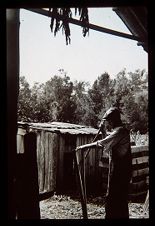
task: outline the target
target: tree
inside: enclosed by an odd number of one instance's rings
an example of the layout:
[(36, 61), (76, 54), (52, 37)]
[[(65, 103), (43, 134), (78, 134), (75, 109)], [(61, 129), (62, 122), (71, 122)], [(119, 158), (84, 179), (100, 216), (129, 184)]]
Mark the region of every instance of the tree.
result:
[(45, 86), (44, 84), (35, 83), (32, 88), (31, 93), (31, 107), (32, 105), (31, 120), (34, 122), (48, 122), (50, 120), (49, 109), (49, 103), (45, 96), (44, 92)]
[(31, 90), (29, 85), (24, 76), (20, 76), (22, 77), (19, 77), (19, 87), (18, 104), (18, 121), (31, 121), (31, 114), (30, 116), (32, 108), (31, 107)]
[(129, 129), (138, 130), (142, 133), (146, 132), (148, 128), (148, 82), (146, 78), (146, 74), (144, 71), (136, 70), (134, 80), (134, 73), (129, 73), (127, 74), (125, 69), (118, 73), (115, 79), (111, 79), (109, 74), (105, 72), (95, 80), (91, 87), (89, 83), (75, 81), (74, 83), (70, 81), (70, 78), (62, 68), (61, 71), (61, 75), (56, 75), (44, 84), (35, 83), (33, 87), (30, 89), (29, 85), (24, 76), (20, 78), (19, 103), (18, 114), (19, 120), (37, 122), (42, 122), (59, 121), (82, 124), (98, 128), (99, 123), (103, 115), (108, 108), (113, 105), (119, 107), (123, 112), (122, 116), (123, 122), (129, 125)]
[(50, 106), (49, 107), (49, 113), (51, 117), (51, 120), (61, 121), (68, 122), (73, 122), (75, 117), (74, 115), (75, 105), (72, 96), (73, 88), (73, 84), (70, 80), (70, 77), (66, 75), (65, 71), (64, 74), (62, 76), (58, 76), (56, 75), (46, 82), (45, 87), (45, 98), (48, 102)]
[(148, 94), (147, 85), (147, 81), (145, 76), (144, 75), (144, 70), (140, 71), (141, 70), (136, 70), (134, 73), (130, 72), (128, 73), (128, 77), (125, 69), (124, 69), (117, 75), (115, 87), (115, 92), (117, 105), (122, 109), (123, 113), (122, 117), (124, 121), (128, 124), (130, 129), (132, 128), (133, 130), (138, 131), (145, 132), (148, 124), (147, 100), (147, 92)]
[(89, 83), (84, 82), (80, 82), (76, 81), (74, 82), (73, 99), (76, 107), (75, 112), (75, 122), (80, 124), (89, 125), (87, 126), (91, 125), (92, 119), (94, 116), (91, 106), (91, 101), (88, 95), (88, 93), (87, 91), (89, 87)]
[(112, 105), (114, 101), (113, 97), (114, 91), (114, 85), (115, 81), (112, 81), (110, 78), (109, 74), (105, 72), (105, 73), (100, 76), (98, 76), (97, 80), (95, 80), (92, 86), (93, 87), (89, 89), (88, 94), (92, 102), (92, 109), (94, 113), (94, 118), (92, 124), (95, 127), (97, 127), (103, 115), (108, 108)]

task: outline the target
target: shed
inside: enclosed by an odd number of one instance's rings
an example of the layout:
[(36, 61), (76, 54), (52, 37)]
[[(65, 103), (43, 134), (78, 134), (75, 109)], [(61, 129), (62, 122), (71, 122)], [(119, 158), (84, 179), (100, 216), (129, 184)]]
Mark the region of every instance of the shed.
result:
[[(74, 161), (74, 151), (77, 146), (91, 142), (94, 138), (98, 131), (97, 129), (80, 125), (73, 124), (61, 122), (43, 123), (24, 123), (18, 122), (18, 134), (21, 133), (19, 130), (30, 130), (36, 133), (37, 137), (37, 153), (38, 173), (39, 191), (40, 193), (47, 192), (55, 191), (59, 193), (64, 193), (73, 191), (77, 191), (77, 184), (76, 171)], [(97, 177), (100, 175), (99, 170), (99, 160), (102, 154), (102, 150), (95, 152), (92, 148), (87, 157), (86, 162), (86, 178), (87, 188), (88, 192), (96, 190), (96, 189), (101, 187), (96, 185), (102, 181)], [(79, 160), (82, 156), (82, 153), (79, 153)]]
[[(40, 123), (24, 123), (18, 122), (18, 130), (17, 143), (19, 147), (19, 142), (22, 139), (20, 135), (24, 135), (24, 133), (32, 131), (36, 133), (37, 139), (37, 154), (38, 174), (39, 190), (40, 194), (48, 192), (52, 192), (56, 191), (58, 193), (64, 194), (73, 192), (75, 194), (78, 190), (78, 182), (77, 175), (75, 167), (74, 158), (74, 151), (77, 146), (88, 143), (91, 143), (98, 131), (98, 130), (94, 128), (81, 125), (66, 123), (62, 122)], [(105, 156), (103, 156), (102, 162), (100, 161), (102, 154), (102, 149), (98, 148), (98, 151), (95, 151), (95, 148), (91, 148), (89, 154), (86, 159), (85, 164), (86, 180), (87, 194), (105, 194), (107, 186), (108, 166), (108, 158)], [(145, 146), (131, 146), (132, 154), (132, 160), (133, 166), (132, 179), (130, 189), (130, 196), (133, 200), (141, 196), (145, 197), (148, 188), (149, 170), (149, 150), (147, 145)], [(79, 160), (81, 160), (83, 152), (79, 151)], [(22, 148), (18, 149), (22, 153)], [(101, 133), (99, 136), (101, 139)]]

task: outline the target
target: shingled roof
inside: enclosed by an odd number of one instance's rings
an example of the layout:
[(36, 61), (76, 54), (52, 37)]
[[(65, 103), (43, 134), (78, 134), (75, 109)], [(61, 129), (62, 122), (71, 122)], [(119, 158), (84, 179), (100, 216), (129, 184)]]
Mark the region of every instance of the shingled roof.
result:
[(98, 130), (94, 128), (82, 125), (73, 124), (69, 123), (61, 122), (41, 123), (30, 123), (18, 122), (18, 126), (19, 128), (28, 129), (44, 130), (46, 131), (58, 133), (64, 134), (68, 133), (69, 134), (88, 134), (93, 135), (97, 134)]

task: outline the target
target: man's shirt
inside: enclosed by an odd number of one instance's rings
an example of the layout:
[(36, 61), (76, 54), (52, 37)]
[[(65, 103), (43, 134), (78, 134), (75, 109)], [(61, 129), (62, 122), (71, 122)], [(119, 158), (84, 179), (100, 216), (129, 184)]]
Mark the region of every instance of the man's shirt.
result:
[[(107, 136), (104, 139), (100, 140), (97, 141), (97, 146), (102, 147), (104, 147), (104, 152), (109, 155), (109, 170), (108, 181), (108, 185), (107, 194), (109, 189), (109, 184), (112, 176), (115, 170), (115, 175), (122, 178), (128, 177), (129, 172), (131, 167), (132, 162), (131, 157), (130, 137), (129, 131), (125, 128), (122, 126), (112, 129), (114, 130)], [(125, 173), (122, 175), (121, 172)]]

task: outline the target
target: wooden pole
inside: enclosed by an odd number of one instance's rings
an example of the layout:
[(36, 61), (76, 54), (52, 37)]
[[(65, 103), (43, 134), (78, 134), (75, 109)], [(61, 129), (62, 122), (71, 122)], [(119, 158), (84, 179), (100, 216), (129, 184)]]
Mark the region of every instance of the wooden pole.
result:
[[(87, 24), (87, 25), (90, 29), (95, 30), (97, 31), (106, 33), (120, 37), (129, 39), (137, 41), (143, 41), (140, 37), (117, 31), (103, 27), (98, 26), (90, 23)], [(47, 10), (42, 9), (38, 8), (28, 8), (30, 9), (26, 9), (28, 10), (42, 15), (50, 17), (55, 16), (52, 13)], [(68, 22), (79, 26), (83, 26), (83, 25), (82, 21), (75, 19), (71, 18), (67, 18)], [(57, 18), (60, 20), (64, 20), (64, 17), (60, 15), (57, 15)]]
[[(96, 142), (95, 141), (97, 138), (100, 132), (100, 130), (99, 128), (98, 132), (94, 138), (92, 142)], [(90, 151), (90, 148), (89, 148), (86, 153), (85, 156), (86, 159)]]
[(86, 200), (85, 197), (85, 193), (83, 185), (82, 178), (79, 165), (79, 160), (78, 153), (75, 151), (74, 150), (75, 154), (74, 157), (76, 169), (77, 169), (77, 174), (79, 183), (80, 193), (81, 199), (82, 211), (83, 215), (83, 219), (88, 219), (87, 210)]
[[(75, 164), (77, 171), (78, 178), (79, 182), (80, 192), (81, 197), (81, 201), (83, 216), (84, 219), (88, 219), (87, 208), (87, 200), (86, 187), (86, 183), (85, 166), (85, 160), (90, 150), (89, 148), (86, 154), (83, 151), (82, 154), (81, 169), (80, 171), (80, 167), (79, 158), (77, 153), (75, 150)], [(100, 132), (100, 128), (94, 139), (93, 138), (93, 142), (95, 141), (98, 136)]]
[(16, 166), (17, 158), (16, 160), (17, 154), (16, 148), (17, 122), (17, 102), (18, 98), (19, 76), (19, 9), (7, 9), (6, 12), (6, 28), (7, 36), (6, 34), (7, 46), (7, 126), (6, 124), (7, 132), (7, 143), (8, 165), (8, 218), (11, 219), (15, 219), (16, 217), (16, 209), (15, 186), (15, 174)]
[(85, 152), (82, 151), (82, 158), (81, 167), (82, 181), (83, 185), (84, 199), (86, 207), (87, 210), (87, 200), (86, 185), (86, 174), (85, 169), (86, 171), (85, 162)]

